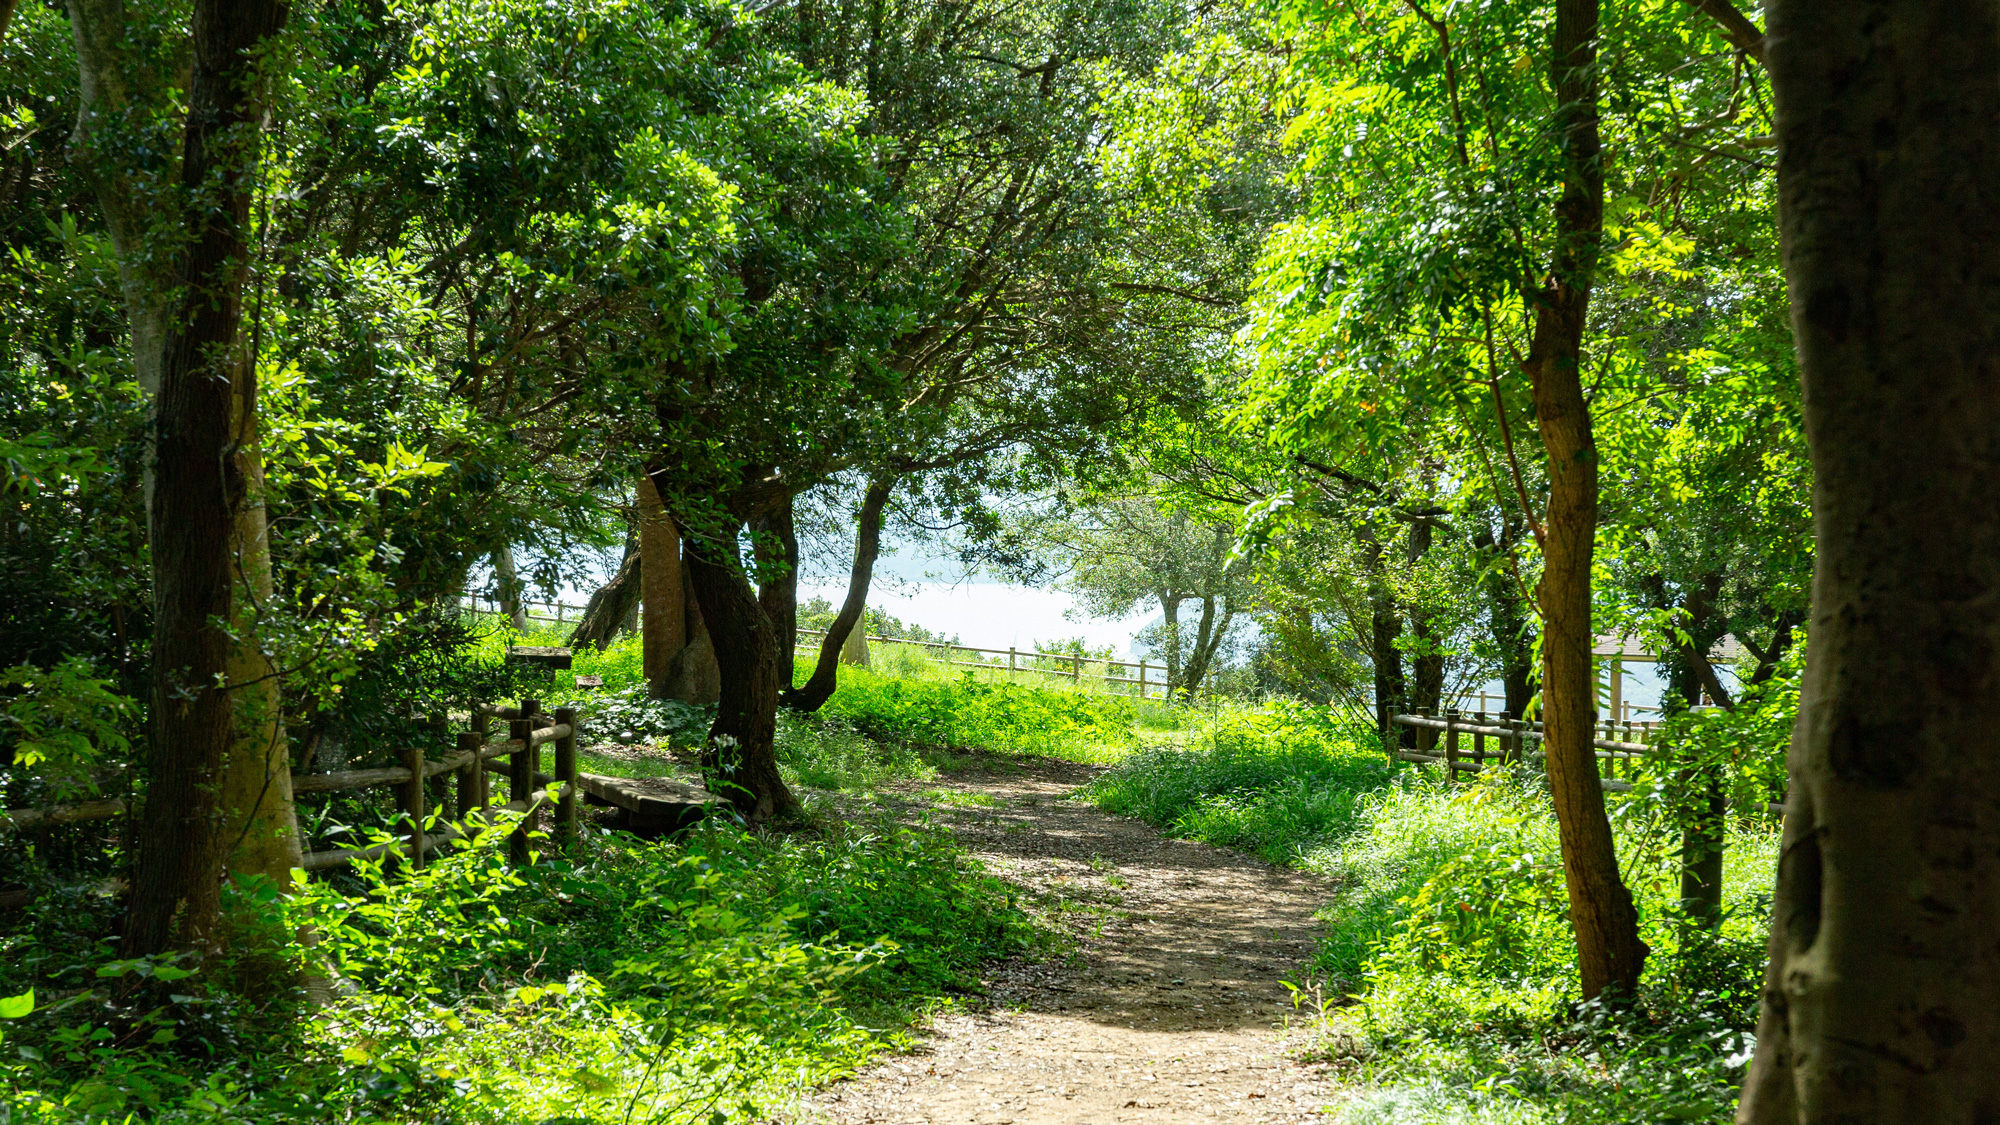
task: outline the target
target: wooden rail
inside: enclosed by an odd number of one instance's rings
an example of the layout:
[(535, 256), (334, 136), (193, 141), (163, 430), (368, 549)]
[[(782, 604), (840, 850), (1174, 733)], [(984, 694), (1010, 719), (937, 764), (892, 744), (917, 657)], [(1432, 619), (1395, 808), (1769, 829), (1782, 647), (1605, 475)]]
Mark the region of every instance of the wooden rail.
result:
[[(563, 847), (576, 838), (577, 796), (581, 789), (575, 747), (582, 725), (574, 708), (557, 708), (553, 716), (542, 715), (538, 700), (523, 700), (522, 708), (473, 707), (471, 730), (458, 735), (455, 751), (439, 760), (428, 759), (421, 745), (405, 747), (402, 766), (292, 775), (293, 794), (331, 792), (400, 785), (398, 799), (405, 840), (358, 848), (329, 849), (304, 854), (303, 869), (313, 872), (346, 865), (358, 859), (404, 854), (413, 865), (445, 842), (476, 835), (498, 810), (528, 813), (509, 839), (509, 851), (516, 862), (526, 863), (531, 822), (542, 807), (553, 802), (557, 840)], [(129, 811), (125, 799), (110, 798), (76, 804), (0, 811), (0, 830), (29, 831), (117, 817)], [(447, 772), (455, 776), (454, 818), (463, 828), (446, 822), (435, 834), (422, 830), (431, 813), (424, 781)], [(502, 757), (510, 759), (508, 803), (494, 806), (485, 762)], [(508, 739), (489, 742), (490, 719), (501, 716), (510, 722)], [(556, 773), (540, 774), (541, 748), (554, 745)]]
[[(1010, 678), (1023, 672), (1068, 678), (1079, 684), (1085, 681), (1136, 687), (1141, 698), (1164, 698), (1167, 693), (1167, 667), (1146, 661), (1132, 662), (1077, 654), (1034, 650), (984, 648), (948, 642), (938, 642), (870, 635), (866, 639), (872, 643), (906, 645), (944, 652), (940, 662), (950, 666), (1009, 672)], [(802, 648), (807, 638), (823, 638), (826, 630), (800, 628), (798, 635)], [(961, 654), (991, 654), (995, 660), (957, 660), (952, 657)], [(1102, 675), (1085, 671), (1087, 665), (1103, 665), (1106, 670)], [(1115, 674), (1118, 668), (1137, 671), (1137, 676)], [(1042, 661), (1053, 662), (1053, 667), (1039, 665)], [(999, 657), (1007, 657), (1005, 665), (1000, 664)]]
[[(1415, 729), (1440, 731), (1444, 736), (1442, 753), (1395, 748), (1390, 751), (1392, 758), (1423, 764), (1443, 763), (1446, 782), (1454, 781), (1459, 773), (1481, 773), (1487, 760), (1518, 764), (1529, 754), (1540, 755), (1540, 751), (1526, 748), (1545, 739), (1542, 723), (1510, 719), (1481, 712), (1463, 713), (1449, 710), (1442, 718), (1421, 713), (1393, 715), (1393, 724)], [(1607, 773), (1599, 779), (1604, 791), (1629, 792), (1635, 788), (1632, 781), (1616, 776), (1622, 762), (1630, 770), (1631, 764), (1659, 752), (1655, 742), (1663, 723), (1626, 721), (1597, 723), (1593, 746)], [(1783, 816), (1783, 801), (1766, 804), (1767, 812)], [(1467, 751), (1461, 742), (1463, 735), (1471, 735), (1473, 746)], [(1486, 739), (1494, 738), (1498, 750), (1486, 750)], [(1623, 741), (1613, 736), (1624, 733)]]

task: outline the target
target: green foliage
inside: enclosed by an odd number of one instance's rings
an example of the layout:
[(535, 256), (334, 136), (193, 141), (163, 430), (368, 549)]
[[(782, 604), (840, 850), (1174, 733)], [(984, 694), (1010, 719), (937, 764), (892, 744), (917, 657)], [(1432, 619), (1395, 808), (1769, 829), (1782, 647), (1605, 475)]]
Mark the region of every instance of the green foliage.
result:
[(39, 792), (9, 796), (64, 800), (94, 791), (93, 770), (116, 763), (130, 748), (124, 731), (129, 729), (135, 712), (134, 701), (114, 691), (111, 683), (96, 676), (94, 668), (82, 657), (72, 657), (45, 671), (26, 665), (0, 670), (0, 690), (13, 689), (0, 698), (0, 746), (12, 745), (12, 765), (40, 783)]
[(1280, 703), (1271, 714), (1225, 710), (1196, 732), (1190, 745), (1149, 748), (1129, 757), (1083, 791), (1085, 798), (1112, 812), (1140, 818), (1181, 835), (1248, 851), (1274, 862), (1292, 862), (1322, 843), (1346, 835), (1353, 827), (1362, 794), (1391, 776), (1371, 733), (1353, 731), (1333, 721), (1323, 709)]
[(1726, 850), (1724, 926), (1716, 937), (1688, 930), (1680, 921), (1673, 857), (1661, 848), (1663, 818), (1643, 791), (1619, 803), (1616, 817), (1622, 865), (1640, 900), (1645, 939), (1654, 948), (1640, 1006), (1631, 1016), (1580, 1005), (1556, 829), (1539, 776), (1496, 773), (1450, 788), (1405, 767), (1386, 768), (1371, 736), (1334, 725), (1323, 710), (1297, 708), (1262, 716), (1221, 716), (1188, 746), (1135, 753), (1083, 792), (1102, 808), (1140, 817), (1180, 835), (1244, 849), (1326, 875), (1335, 887), (1312, 985), (1326, 1002), (1347, 995), (1322, 1047), (1369, 1084), (1351, 1111), (1359, 1120), (1524, 1121), (1725, 1120), (1750, 1042), (1778, 835), (1766, 820), (1734, 821)]
[[(1041, 941), (1006, 893), (935, 831), (863, 824), (796, 838), (755, 836), (718, 824), (670, 845), (588, 834), (580, 857), (517, 870), (506, 865), (500, 830), (417, 871), (386, 877), (379, 864), (360, 867), (358, 894), (321, 882), (303, 883), (281, 909), (290, 933), (309, 926), (318, 943), (290, 950), (306, 973), (338, 973), (339, 997), (297, 1025), (261, 1021), (225, 990), (218, 965), (181, 968), (170, 961), (103, 963), (96, 981), (159, 981), (160, 992), (127, 989), (119, 1002), (46, 1006), (10, 1029), (8, 1109), (30, 1121), (84, 1121), (89, 1115), (136, 1111), (160, 1120), (194, 1120), (226, 1108), (231, 1120), (427, 1120), (499, 1123), (560, 1117), (701, 1123), (767, 1116), (785, 1107), (800, 1087), (838, 1076), (900, 1038), (902, 1024), (946, 992), (964, 989), (980, 960), (1025, 950)], [(214, 1024), (199, 1036), (210, 1057), (190, 1068), (184, 1055), (203, 1023)]]

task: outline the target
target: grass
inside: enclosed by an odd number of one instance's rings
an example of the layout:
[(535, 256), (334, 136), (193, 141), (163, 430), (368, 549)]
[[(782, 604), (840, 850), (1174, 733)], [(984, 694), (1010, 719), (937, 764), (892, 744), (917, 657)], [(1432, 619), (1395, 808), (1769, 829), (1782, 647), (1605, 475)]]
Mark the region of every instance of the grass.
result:
[(1340, 1109), (1348, 1122), (1519, 1122), (1728, 1121), (1754, 1016), (1777, 845), (1776, 829), (1760, 819), (1736, 824), (1725, 856), (1725, 924), (1715, 937), (1685, 931), (1678, 920), (1671, 834), (1646, 799), (1619, 801), (1613, 811), (1623, 870), (1639, 903), (1644, 938), (1653, 949), (1638, 1005), (1625, 1013), (1580, 1004), (1554, 820), (1540, 778), (1492, 773), (1478, 783), (1453, 787), (1384, 761), (1370, 732), (1341, 729), (1316, 713), (1291, 708), (1268, 716), (1221, 715), (1183, 747), (1142, 751), (1125, 760), (1081, 794), (1106, 809), (1143, 818), (1175, 834), (1239, 848), (1327, 876), (1338, 888), (1322, 915), (1329, 927), (1302, 994), (1323, 1003), (1317, 1054), (1350, 1072), (1360, 1092)]
[(340, 999), (321, 1009), (247, 998), (234, 988), (233, 965), (114, 961), (99, 934), (61, 933), (61, 919), (45, 919), (42, 934), (7, 937), (0, 993), (12, 995), (34, 980), (46, 1002), (36, 1013), (6, 1023), (0, 1119), (22, 1121), (160, 1120), (506, 1122), (560, 1120), (682, 1122), (763, 1119), (786, 1111), (798, 1094), (904, 1042), (915, 1019), (977, 985), (975, 967), (986, 958), (1034, 951), (1050, 940), (1016, 908), (1004, 885), (983, 874), (939, 833), (882, 822), (763, 837), (716, 825), (670, 844), (593, 833), (575, 858), (509, 869), (497, 831), (413, 875), (387, 879), (378, 868), (361, 870), (358, 889), (313, 882), (287, 901), (238, 900), (238, 918), (262, 915), (275, 933), (310, 927), (319, 943), (282, 952), (344, 981)]

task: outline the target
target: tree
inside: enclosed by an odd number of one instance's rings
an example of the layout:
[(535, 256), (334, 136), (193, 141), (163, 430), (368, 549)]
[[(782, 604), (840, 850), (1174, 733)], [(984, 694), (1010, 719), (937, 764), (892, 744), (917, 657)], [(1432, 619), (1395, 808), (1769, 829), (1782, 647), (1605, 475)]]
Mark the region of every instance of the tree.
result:
[(1776, 95), (1780, 221), (1813, 467), (1816, 558), (1807, 671), (1789, 761), (1789, 792), (1755, 1060), (1737, 1114), (1741, 1123), (1976, 1121), (2000, 1100), (2000, 964), (1992, 949), (2000, 862), (1989, 842), (2000, 825), (2000, 733), (1991, 721), (1993, 658), (2000, 638), (2000, 478), (1991, 465), (2000, 418), (1990, 359), (2000, 347), (2000, 214), (1986, 197), (2000, 170), (1994, 123), (2000, 119), (2000, 9), (1989, 3), (1779, 2), (1770, 8), (1766, 54)]
[[(1234, 527), (1163, 507), (1159, 500), (1149, 495), (1104, 496), (1065, 513), (1035, 513), (1020, 518), (1015, 534), (1029, 557), (1012, 571), (1022, 579), (1053, 580), (1076, 595), (1079, 609), (1094, 616), (1122, 617), (1149, 603), (1159, 608), (1161, 619), (1139, 635), (1165, 664), (1168, 692), (1190, 692), (1199, 687), (1238, 620), (1256, 603), (1246, 566), (1231, 555), (1236, 536)], [(1199, 614), (1192, 623), (1182, 622), (1183, 605), (1195, 601)]]
[[(225, 859), (240, 845), (226, 833), (238, 827), (242, 838), (280, 836), (297, 855), (295, 827), (269, 823), (264, 794), (273, 789), (289, 819), (289, 761), (276, 711), (276, 683), (260, 654), (240, 654), (240, 646), (253, 646), (258, 599), (270, 600), (268, 553), (263, 541), (262, 470), (258, 456), (256, 373), (239, 340), (252, 178), (263, 106), (257, 52), (281, 27), (286, 9), (270, 0), (203, 0), (195, 5), (192, 26), (193, 64), (177, 201), (186, 241), (173, 257), (177, 300), (166, 323), (159, 381), (150, 526), (155, 589), (152, 696), (148, 781), (124, 940), (128, 955), (219, 942), (219, 875)], [(71, 13), (84, 40), (116, 44), (124, 34), (122, 7), (78, 4)], [(249, 759), (248, 768), (231, 768), (232, 751)]]

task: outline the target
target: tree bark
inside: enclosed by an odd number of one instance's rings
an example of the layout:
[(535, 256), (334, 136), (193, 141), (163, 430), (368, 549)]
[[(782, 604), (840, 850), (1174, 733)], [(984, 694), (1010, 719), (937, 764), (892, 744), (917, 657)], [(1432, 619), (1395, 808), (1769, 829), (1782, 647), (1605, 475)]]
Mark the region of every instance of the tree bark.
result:
[[(857, 538), (849, 585), (842, 607), (827, 629), (813, 673), (803, 686), (786, 694), (785, 705), (799, 712), (815, 712), (830, 698), (837, 686), (837, 670), (850, 637), (861, 627), (874, 565), (879, 556), (881, 532), (886, 506), (894, 487), (894, 478), (885, 476), (870, 480), (856, 519)], [(865, 629), (863, 630), (860, 665), (866, 665)]]
[(139, 826), (132, 898), (122, 940), (128, 955), (211, 946), (219, 939), (220, 873), (231, 842), (224, 837), (224, 776), (235, 731), (227, 681), (233, 656), (229, 626), (240, 621), (234, 565), (239, 510), (259, 483), (248, 478), (237, 438), (255, 432), (255, 367), (238, 350), (248, 215), (261, 111), (260, 88), (251, 51), (280, 28), (286, 8), (269, 0), (198, 0), (191, 19), (194, 60), (181, 170), (190, 199), (183, 217), (190, 238), (175, 260), (181, 305), (165, 344), (155, 420), (156, 476), (149, 514), (155, 587), (154, 668), (146, 799)]
[(638, 538), (628, 539), (621, 566), (610, 580), (593, 593), (586, 605), (584, 614), (566, 643), (574, 649), (588, 645), (603, 652), (626, 624), (640, 600), (643, 585), (642, 556)]
[(1814, 480), (1815, 565), (1808, 663), (1789, 761), (1789, 789), (1756, 1054), (1737, 1113), (1741, 1123), (1976, 1122), (1993, 1118), (2000, 1099), (2000, 763), (2000, 726), (1993, 721), (2000, 651), (2000, 213), (2000, 10), (1993, 1), (1776, 0), (1770, 11), (1767, 55), (1777, 99), (1780, 223)]
[(797, 588), (799, 553), (794, 520), (793, 497), (787, 496), (766, 514), (752, 523), (753, 543), (760, 573), (759, 604), (772, 626), (781, 665), (781, 693), (791, 691), (797, 643)]
[(1398, 733), (1392, 718), (1406, 707), (1407, 691), (1402, 652), (1397, 643), (1401, 633), (1402, 619), (1388, 582), (1383, 547), (1371, 528), (1364, 524), (1357, 533), (1363, 548), (1364, 570), (1367, 576), (1371, 615), (1371, 657), (1378, 734), (1386, 752), (1399, 745)]
[(754, 825), (796, 810), (799, 804), (779, 774), (775, 750), (775, 724), (782, 672), (778, 634), (742, 569), (732, 528), (727, 542), (691, 535), (684, 542), (684, 564), (714, 643), (715, 658), (721, 673), (720, 701), (702, 761), (709, 789), (730, 801)]
[(222, 787), (225, 868), (240, 885), (253, 878), (287, 891), (291, 885), (290, 872), (303, 863), (292, 790), (290, 745), (283, 714), (282, 677), (260, 642), (260, 619), (272, 605), (274, 590), (265, 489), (256, 408), (256, 383), (246, 370), (255, 358), (245, 353), (240, 364), (231, 460), (246, 489), (236, 504), (233, 546), (235, 580), (234, 626), (228, 667), (234, 734)]
[(1603, 186), (1594, 76), (1598, 15), (1596, 0), (1557, 0), (1552, 62), (1556, 125), (1563, 154), (1564, 188), (1556, 206), (1557, 244), (1544, 288), (1531, 295), (1535, 327), (1525, 367), (1532, 383), (1538, 426), (1548, 459), (1550, 490), (1545, 521), (1544, 568), (1537, 595), (1543, 622), (1543, 714), (1547, 771), (1557, 819), (1584, 997), (1629, 1001), (1635, 996), (1648, 950), (1639, 937), (1636, 909), (1619, 872), (1593, 745), (1595, 712), (1591, 582), (1597, 512), (1598, 462), (1591, 422), (1581, 385), (1581, 351), (1602, 226)]
[(682, 576), (679, 532), (663, 507), (660, 495), (651, 478), (641, 474), (636, 487), (644, 610), (641, 622), (643, 671), (654, 698), (661, 698), (670, 664), (692, 637), (687, 611), (688, 596)]
[[(173, 182), (172, 143), (162, 124), (170, 115), (159, 112), (169, 78), (148, 62), (144, 45), (133, 41), (142, 29), (128, 21), (123, 0), (69, 0), (68, 9), (79, 62), (79, 111), (71, 142), (72, 159), (93, 186), (118, 263), (120, 289), (130, 332), (135, 380), (150, 401), (158, 398), (165, 352), (173, 274), (146, 251), (147, 232), (163, 202), (145, 185)], [(153, 483), (149, 449), (145, 479), (146, 503), (151, 510)]]

